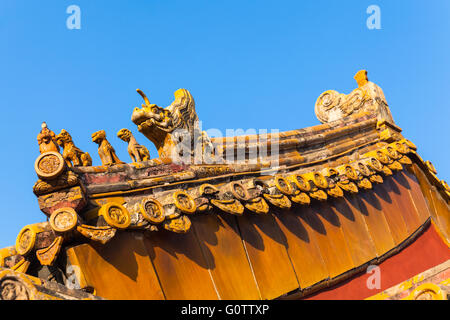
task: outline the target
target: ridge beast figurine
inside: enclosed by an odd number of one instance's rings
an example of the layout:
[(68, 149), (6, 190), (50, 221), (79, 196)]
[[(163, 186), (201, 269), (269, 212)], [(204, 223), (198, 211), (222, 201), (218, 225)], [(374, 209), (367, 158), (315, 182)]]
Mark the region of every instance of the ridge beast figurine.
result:
[(92, 134), (92, 141), (98, 144), (99, 145), (98, 150), (99, 155), (102, 162), (102, 165), (107, 165), (122, 164), (125, 163), (121, 161), (116, 154), (114, 149), (111, 144), (110, 144), (106, 138), (106, 134), (104, 130), (100, 130)]
[(43, 122), (41, 126), (41, 130), (37, 137), (39, 148), (40, 153), (42, 154), (50, 151), (59, 152), (59, 148), (56, 142), (55, 135), (53, 131), (48, 128), (46, 122)]
[(63, 157), (69, 167), (74, 166), (92, 166), (92, 159), (88, 153), (83, 151), (75, 146), (71, 136), (66, 130), (62, 129), (60, 133), (56, 136), (56, 140), (57, 144), (63, 148)]
[(118, 137), (123, 141), (128, 143), (128, 147), (127, 150), (133, 162), (138, 162), (150, 160), (150, 155), (148, 150), (145, 146), (141, 145), (139, 145), (130, 130), (129, 130), (125, 128), (120, 130), (117, 134)]

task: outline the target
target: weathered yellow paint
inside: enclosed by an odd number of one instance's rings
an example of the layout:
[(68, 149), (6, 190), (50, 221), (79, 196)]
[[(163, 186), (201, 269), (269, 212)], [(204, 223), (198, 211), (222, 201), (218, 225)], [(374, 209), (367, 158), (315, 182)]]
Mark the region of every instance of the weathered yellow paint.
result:
[(209, 261), (204, 256), (194, 232), (193, 231), (183, 234), (177, 234), (163, 230), (161, 230), (144, 239), (146, 248), (158, 277), (159, 282), (164, 293), (165, 298), (169, 300), (215, 300), (219, 298), (211, 275)]
[(422, 295), (428, 295), (423, 298), (426, 300), (447, 300), (447, 295), (438, 285), (431, 283), (426, 283), (419, 286), (412, 291), (408, 296), (401, 300), (421, 300), (423, 299), (419, 299)]
[(286, 238), (287, 246), (287, 250), (298, 279), (301, 289), (307, 288), (319, 282), (329, 278), (329, 273), (324, 260), (319, 249), (316, 238), (309, 224), (301, 219), (304, 214), (302, 210), (298, 209), (292, 214), (287, 214), (281, 210), (274, 210), (272, 211), (278, 225)]
[[(109, 299), (144, 299), (152, 299), (159, 300), (164, 299), (164, 296), (144, 242), (142, 233), (138, 232), (124, 232), (116, 234), (116, 237), (104, 245), (96, 243), (78, 245), (67, 250), (70, 263), (79, 268), (78, 274), (81, 280), (80, 286), (90, 287), (94, 288), (97, 295)], [(77, 267), (73, 269), (77, 272)]]
[(385, 300), (390, 297), (387, 293), (383, 292), (382, 292), (380, 293), (379, 293), (373, 296), (367, 298), (364, 300)]
[(206, 260), (211, 267), (210, 272), (220, 298), (225, 300), (234, 299), (252, 300), (261, 299), (261, 295), (246, 254), (244, 246), (238, 230), (236, 219), (232, 215), (226, 214), (219, 214), (217, 209), (214, 214), (197, 215), (193, 217), (193, 230), (199, 242), (200, 247)]
[(450, 278), (445, 280), (444, 280), (440, 282), (440, 285), (446, 286), (450, 286)]
[(239, 228), (248, 257), (250, 263), (262, 297), (264, 299), (274, 299), (286, 293), (296, 289), (300, 286), (288, 254), (285, 237), (281, 232), (273, 216), (269, 215), (263, 215), (245, 214), (237, 217)]

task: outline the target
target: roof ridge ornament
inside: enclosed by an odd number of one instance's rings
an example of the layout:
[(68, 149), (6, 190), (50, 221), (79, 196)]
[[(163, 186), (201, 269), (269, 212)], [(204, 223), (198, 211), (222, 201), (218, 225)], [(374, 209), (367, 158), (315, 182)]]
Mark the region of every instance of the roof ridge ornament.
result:
[(367, 75), (367, 71), (365, 70), (360, 70), (355, 74), (354, 78), (356, 81), (358, 85), (358, 87), (362, 87), (368, 83), (369, 81)]
[(101, 159), (102, 165), (104, 165), (125, 164), (118, 157), (115, 152), (115, 150), (106, 138), (106, 134), (104, 129), (96, 132), (95, 131), (92, 135), (92, 140), (93, 142), (98, 144), (98, 151), (100, 159)]
[(367, 70), (360, 70), (355, 74), (354, 78), (358, 84), (357, 88), (347, 95), (338, 92), (334, 90), (328, 90), (322, 93), (317, 100), (315, 106), (315, 112), (318, 119), (323, 123), (327, 123), (345, 118), (355, 114), (366, 112), (373, 114), (377, 114), (379, 120), (386, 120), (389, 122), (394, 123), (393, 119), (382, 89), (374, 83), (368, 80), (367, 74)]
[(56, 136), (54, 132), (48, 128), (46, 122), (42, 122), (41, 126), (41, 130), (37, 136), (38, 144), (39, 146), (39, 150), (41, 154), (51, 151), (60, 153), (59, 152), (59, 147), (56, 141)]
[(138, 131), (145, 135), (149, 140), (153, 142), (161, 159), (170, 159), (173, 161), (183, 159), (189, 162), (196, 156), (195, 148), (199, 147), (200, 154), (204, 159), (204, 152), (208, 157), (212, 155), (212, 149), (209, 153), (211, 142), (206, 133), (201, 131), (193, 97), (189, 91), (185, 89), (178, 89), (174, 94), (175, 100), (167, 107), (163, 108), (155, 104), (151, 104), (147, 96), (139, 88), (137, 91), (145, 101), (141, 108), (134, 108), (131, 119), (138, 126)]

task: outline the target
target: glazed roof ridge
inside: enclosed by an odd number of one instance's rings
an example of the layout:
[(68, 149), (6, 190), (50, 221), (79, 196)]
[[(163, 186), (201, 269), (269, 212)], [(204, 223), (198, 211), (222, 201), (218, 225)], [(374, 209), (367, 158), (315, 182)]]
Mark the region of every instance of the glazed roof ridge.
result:
[[(60, 251), (69, 244), (93, 241), (104, 244), (113, 239), (119, 230), (139, 230), (150, 233), (163, 229), (178, 233), (189, 232), (191, 225), (190, 215), (208, 212), (223, 212), (234, 215), (251, 214), (268, 214), (271, 209), (288, 211), (297, 206), (308, 206), (315, 201), (324, 202), (372, 189), (375, 184), (382, 184), (393, 174), (417, 165), (445, 199), (450, 199), (450, 190), (447, 184), (438, 178), (436, 170), (429, 161), (425, 161), (416, 153), (417, 147), (401, 135), (401, 129), (394, 123), (382, 90), (367, 79), (367, 73), (360, 71), (355, 77), (359, 87), (347, 96), (330, 89), (319, 96), (314, 110), (322, 124), (302, 129), (267, 135), (270, 148), (277, 146), (279, 157), (274, 165), (270, 156), (253, 159), (248, 151), (250, 146), (265, 148), (257, 135), (211, 139), (198, 129), (194, 100), (187, 89), (176, 90), (174, 102), (165, 109), (149, 103), (142, 91), (137, 91), (144, 97), (145, 105), (133, 111), (132, 120), (138, 128), (158, 148), (159, 158), (151, 159), (147, 149), (137, 143), (130, 130), (124, 128), (118, 132), (118, 137), (127, 143), (132, 162), (127, 164), (119, 160), (113, 148), (107, 140), (105, 131), (99, 130), (92, 135), (93, 142), (98, 144), (102, 166), (92, 166), (92, 157), (74, 146), (70, 133), (64, 130), (56, 136), (45, 124), (38, 136), (40, 154), (35, 163), (35, 169), (39, 178), (33, 188), (41, 210), (48, 218), (47, 222), (25, 226), (17, 237), (15, 246), (0, 250), (0, 267), (5, 266), (26, 274), (31, 261), (38, 260), (44, 267), (55, 263)], [(176, 158), (173, 152), (178, 138), (177, 129), (190, 134), (189, 138), (199, 137), (203, 152), (218, 157), (210, 146), (215, 143), (221, 154), (226, 154), (227, 148), (244, 151), (247, 157), (243, 162), (225, 161), (219, 156), (216, 163), (195, 162), (190, 156), (185, 163)], [(61, 155), (59, 146), (64, 149)]]

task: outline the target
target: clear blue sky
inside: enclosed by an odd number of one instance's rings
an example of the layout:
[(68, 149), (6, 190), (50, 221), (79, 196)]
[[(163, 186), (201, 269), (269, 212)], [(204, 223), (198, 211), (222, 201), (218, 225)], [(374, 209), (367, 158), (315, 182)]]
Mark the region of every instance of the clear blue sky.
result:
[[(318, 124), (314, 111), (314, 104), (320, 93), (331, 88), (347, 94), (357, 86), (352, 76), (360, 69), (368, 69), (370, 79), (383, 88), (394, 118), (406, 137), (416, 144), (422, 157), (433, 162), (441, 179), (450, 180), (449, 116), (450, 70), (450, 0), (419, 1), (406, 0), (284, 1), (205, 0), (181, 1), (164, 0), (132, 1), (74, 0), (41, 1), (1, 0), (0, 5), (0, 98), (3, 139), (0, 161), (1, 190), (0, 247), (14, 244), (17, 234), (24, 225), (46, 220), (31, 189), (37, 179), (33, 166), (39, 153), (36, 138), (42, 121), (46, 121), (51, 129), (57, 133), (63, 128), (70, 132), (77, 146), (90, 153), (96, 166), (100, 163), (95, 144), (91, 142), (91, 133), (104, 128), (120, 158), (129, 161), (125, 143), (116, 138), (116, 132), (124, 127), (134, 130), (138, 141), (148, 146), (153, 157), (156, 149), (137, 130), (130, 117), (133, 107), (140, 106), (141, 100), (135, 89), (140, 87), (154, 103), (166, 107), (172, 100), (174, 91), (179, 88), (189, 88), (196, 101), (196, 108), (204, 129), (217, 128), (225, 132), (225, 128), (275, 128), (281, 131), (301, 128)], [(81, 30), (69, 30), (66, 26), (66, 8), (73, 3), (81, 8)], [(366, 8), (373, 3), (381, 8), (381, 30), (368, 30)]]

